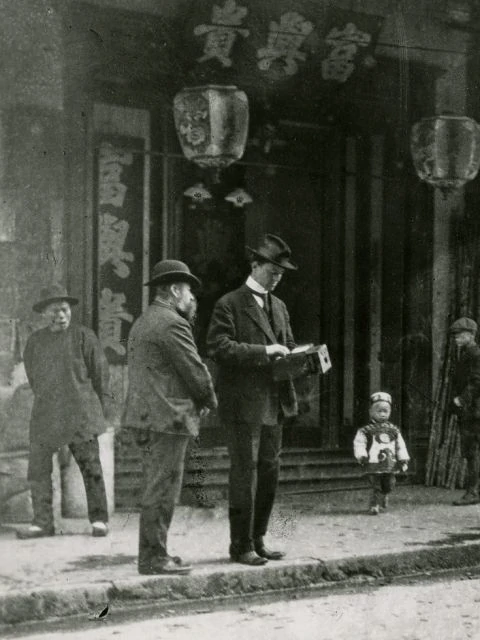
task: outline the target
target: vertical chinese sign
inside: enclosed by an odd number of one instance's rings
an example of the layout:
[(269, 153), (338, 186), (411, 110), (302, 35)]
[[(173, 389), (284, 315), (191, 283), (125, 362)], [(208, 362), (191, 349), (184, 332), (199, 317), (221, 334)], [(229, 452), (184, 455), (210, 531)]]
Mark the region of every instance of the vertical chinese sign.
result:
[(96, 317), (99, 337), (110, 364), (126, 364), (126, 347), (131, 324), (140, 314), (146, 303), (144, 283), (148, 275), (149, 183), (150, 164), (148, 153), (150, 146), (149, 115), (146, 111), (96, 103), (94, 112), (95, 134), (95, 172), (96, 184), (95, 219), (97, 244), (96, 285)]

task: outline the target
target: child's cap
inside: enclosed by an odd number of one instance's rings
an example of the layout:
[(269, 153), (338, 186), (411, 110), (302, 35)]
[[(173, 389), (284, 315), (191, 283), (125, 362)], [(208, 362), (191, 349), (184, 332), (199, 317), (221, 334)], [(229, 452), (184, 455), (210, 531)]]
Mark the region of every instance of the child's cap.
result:
[(377, 402), (383, 401), (388, 403), (392, 406), (392, 398), (390, 394), (386, 392), (382, 392), (381, 391), (373, 393), (370, 397), (370, 404), (372, 405)]

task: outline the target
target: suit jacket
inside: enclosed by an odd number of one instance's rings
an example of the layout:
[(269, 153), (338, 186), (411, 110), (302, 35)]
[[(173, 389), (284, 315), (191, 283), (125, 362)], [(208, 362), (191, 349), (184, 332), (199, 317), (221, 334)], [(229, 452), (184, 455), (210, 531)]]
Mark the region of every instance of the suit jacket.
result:
[(184, 435), (199, 435), (199, 411), (205, 407), (213, 409), (217, 406), (216, 398), (210, 373), (200, 358), (192, 334), (190, 325), (169, 303), (155, 300), (152, 305), (140, 316), (134, 324), (130, 333), (128, 343), (129, 385), (122, 423), (124, 427), (150, 429), (154, 431)]
[(462, 403), (461, 420), (464, 423), (474, 420), (480, 420), (480, 348), (476, 343), (462, 348), (460, 354), (459, 359), (456, 365), (453, 381), (453, 386), (454, 396), (458, 396)]
[(272, 327), (264, 311), (255, 300), (251, 291), (243, 284), (240, 288), (225, 295), (217, 301), (212, 316), (207, 336), (207, 345), (209, 354), (218, 364), (217, 389), (219, 397), (219, 411), (223, 421), (236, 421), (276, 425), (280, 413), (287, 417), (297, 414), (297, 402), (292, 381), (277, 382), (273, 380), (270, 359), (266, 353), (265, 347), (270, 344), (280, 343), (291, 349), (295, 346), (286, 305), (278, 297), (271, 296), (273, 323)]

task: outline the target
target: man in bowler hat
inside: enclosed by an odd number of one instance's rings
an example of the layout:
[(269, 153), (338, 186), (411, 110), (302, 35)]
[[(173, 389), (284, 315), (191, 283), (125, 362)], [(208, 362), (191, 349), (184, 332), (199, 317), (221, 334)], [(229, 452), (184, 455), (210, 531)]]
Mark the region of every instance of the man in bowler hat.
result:
[(456, 506), (470, 505), (479, 503), (480, 457), (480, 348), (476, 342), (477, 323), (469, 317), (463, 317), (456, 320), (451, 326), (450, 331), (459, 350), (453, 378), (453, 410), (458, 416), (462, 454), (467, 462), (467, 469), (464, 495), (453, 503)]
[(190, 438), (198, 435), (200, 417), (218, 406), (211, 377), (199, 355), (194, 341), (190, 321), (195, 303), (192, 287), (200, 286), (200, 281), (191, 273), (187, 265), (177, 260), (163, 260), (155, 265), (151, 279), (145, 284), (155, 289), (153, 304), (135, 322), (130, 332), (128, 344), (129, 386), (122, 421), (123, 428), (133, 429), (143, 457), (143, 491), (141, 503), (138, 568), (140, 574), (184, 574), (192, 569), (177, 556), (172, 558), (167, 551), (167, 534), (181, 488), (186, 447)]
[(23, 356), (26, 373), (34, 395), (30, 426), (30, 448), (28, 474), (30, 484), (34, 517), (32, 525), (28, 529), (17, 531), (17, 536), (22, 539), (55, 535), (52, 502), (52, 456), (63, 444), (68, 446), (80, 469), (85, 486), (89, 519), (92, 525), (92, 536), (107, 536), (108, 512), (103, 474), (99, 456), (98, 435), (105, 431), (104, 411), (108, 405), (109, 368), (100, 343), (94, 332), (84, 326), (71, 322), (71, 306), (78, 304), (78, 299), (69, 295), (63, 286), (53, 285), (42, 290), (40, 298), (33, 306), (34, 311), (42, 313), (47, 323), (46, 327), (34, 332), (27, 341)]
[(277, 235), (266, 234), (257, 250), (247, 247), (252, 272), (240, 288), (225, 295), (216, 303), (210, 323), (207, 339), (209, 352), (218, 365), (217, 390), (219, 401), (219, 416), (226, 429), (230, 461), (229, 493), (230, 557), (232, 561), (254, 566), (265, 564), (269, 560), (279, 560), (285, 555), (282, 551), (270, 549), (264, 541), (278, 483), (283, 418), (297, 414), (297, 402), (292, 381), (274, 382), (271, 366), (272, 360), (287, 355), (295, 345), (286, 306), (281, 300), (271, 294), (286, 271), (296, 271), (297, 267), (290, 259), (291, 252), (287, 244)]

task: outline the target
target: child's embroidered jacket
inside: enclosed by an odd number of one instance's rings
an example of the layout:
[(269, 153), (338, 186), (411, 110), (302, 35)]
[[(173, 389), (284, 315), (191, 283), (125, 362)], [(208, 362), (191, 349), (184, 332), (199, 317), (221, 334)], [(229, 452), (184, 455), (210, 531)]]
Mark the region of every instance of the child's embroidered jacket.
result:
[(354, 456), (359, 462), (363, 459), (369, 459), (366, 467), (367, 473), (395, 473), (400, 471), (399, 467), (401, 463), (410, 461), (410, 458), (404, 440), (398, 427), (389, 422), (378, 422), (372, 421), (368, 424), (358, 429), (354, 441)]

